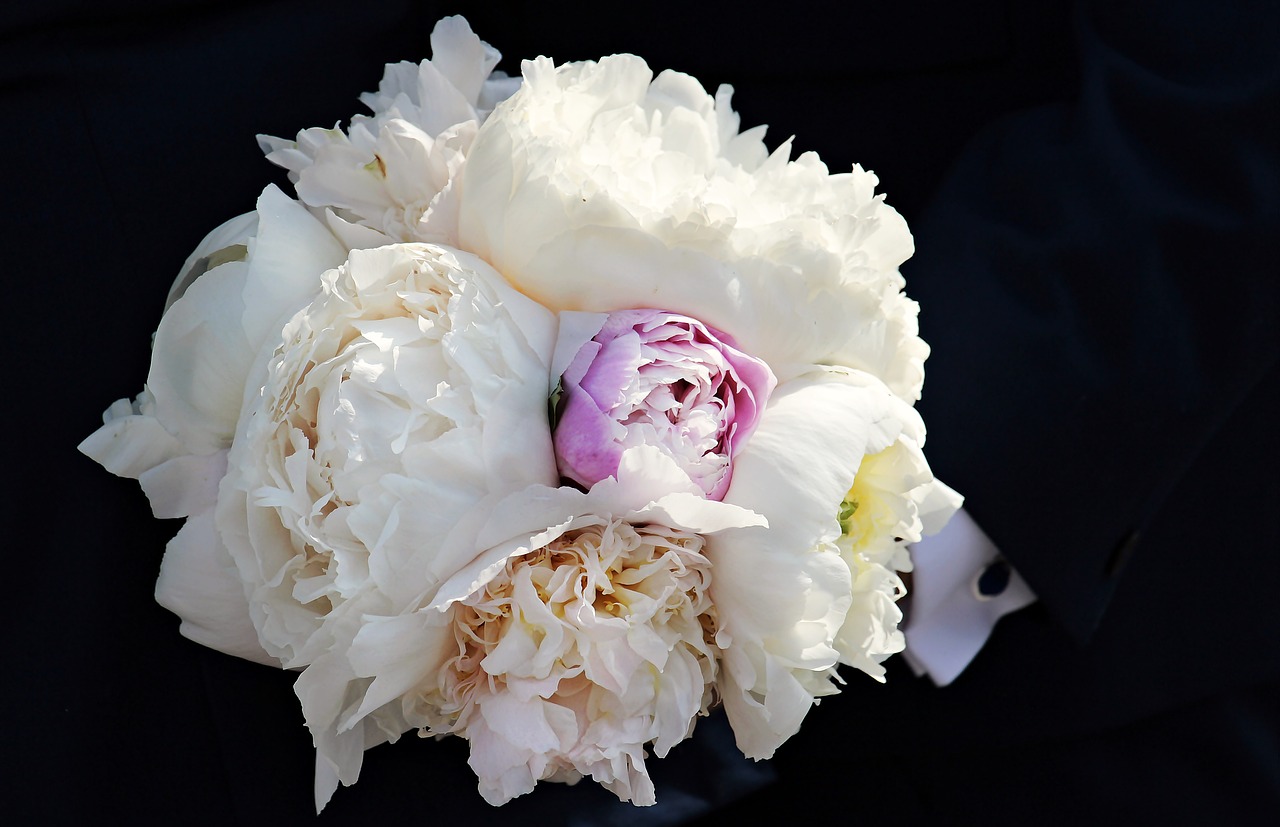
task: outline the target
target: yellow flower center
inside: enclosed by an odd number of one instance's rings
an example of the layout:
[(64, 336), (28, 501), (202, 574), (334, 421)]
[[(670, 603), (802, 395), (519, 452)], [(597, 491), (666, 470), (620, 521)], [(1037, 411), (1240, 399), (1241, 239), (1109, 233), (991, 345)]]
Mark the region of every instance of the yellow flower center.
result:
[(884, 492), (880, 486), (883, 466), (892, 463), (892, 446), (877, 453), (864, 456), (860, 464), (852, 485), (839, 506), (837, 518), (839, 522), (843, 538), (856, 550), (874, 538), (894, 530), (898, 522), (898, 517), (891, 505), (885, 500)]

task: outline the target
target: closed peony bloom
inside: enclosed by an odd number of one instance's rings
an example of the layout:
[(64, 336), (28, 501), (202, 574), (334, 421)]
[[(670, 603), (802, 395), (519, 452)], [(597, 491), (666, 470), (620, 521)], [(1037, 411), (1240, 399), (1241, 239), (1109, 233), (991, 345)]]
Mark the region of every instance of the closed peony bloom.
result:
[(592, 62), (556, 66), (546, 57), (523, 63), (524, 84), (481, 126), (461, 174), (458, 243), (486, 259), (523, 292), (553, 309), (599, 312), (655, 307), (694, 318), (731, 336), (742, 350), (766, 362), (781, 382), (817, 364), (843, 365), (873, 374), (908, 402), (918, 399), (928, 347), (918, 337), (916, 305), (902, 294), (904, 282), (897, 268), (913, 251), (913, 241), (902, 218), (875, 193), (876, 177), (859, 167), (833, 175), (812, 152), (789, 161), (789, 141), (770, 154), (762, 141), (763, 127), (740, 133), (727, 86), (712, 97), (691, 77), (667, 70), (656, 77), (637, 56), (617, 55)]
[(630, 310), (610, 313), (592, 339), (581, 346), (563, 374), (554, 443), (561, 475), (587, 487), (615, 473), (624, 449), (640, 445), (657, 446), (670, 457), (710, 499), (721, 499), (730, 482), (732, 459), (749, 438), (776, 382), (765, 363), (739, 351), (728, 336), (687, 317), (656, 310)]
[(477, 37), (462, 17), (440, 19), (431, 35), (432, 58), (417, 64), (406, 62), (388, 65), (377, 92), (363, 94), (360, 99), (373, 113), (354, 116), (346, 133), (336, 128), (303, 129), (293, 141), (262, 135), (258, 140), (269, 160), (287, 169), (302, 202), (324, 214), (329, 225), (349, 248), (367, 248), (399, 241), (420, 241), (455, 244), (456, 210), (454, 184), (479, 124), (497, 103), (517, 89), (520, 80), (493, 71), (501, 54)]
[(261, 390), (247, 396), (221, 488), (216, 523), (247, 588), (250, 610), (264, 648), (291, 668), (309, 664), (333, 642), (334, 609), (372, 589), (377, 609), (395, 611), (410, 605), (471, 558), (452, 559), (440, 551), (449, 532), (484, 496), (557, 480), (546, 421), (548, 361), (554, 334), (554, 317), (510, 288), (483, 262), (467, 254), (429, 245), (401, 245), (353, 252), (346, 264), (325, 274), (318, 295), (285, 325), (248, 384)]

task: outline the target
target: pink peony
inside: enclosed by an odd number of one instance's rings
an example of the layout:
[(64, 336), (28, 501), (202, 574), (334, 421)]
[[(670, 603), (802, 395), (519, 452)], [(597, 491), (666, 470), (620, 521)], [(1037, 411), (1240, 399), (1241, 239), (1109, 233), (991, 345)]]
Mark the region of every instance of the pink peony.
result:
[(610, 312), (597, 334), (579, 349), (562, 376), (554, 447), (561, 475), (587, 487), (616, 474), (619, 460), (625, 448), (646, 445), (657, 447), (669, 456), (710, 499), (721, 500), (730, 483), (733, 457), (752, 434), (777, 380), (764, 362), (738, 350), (730, 337), (690, 317), (659, 310), (641, 309)]

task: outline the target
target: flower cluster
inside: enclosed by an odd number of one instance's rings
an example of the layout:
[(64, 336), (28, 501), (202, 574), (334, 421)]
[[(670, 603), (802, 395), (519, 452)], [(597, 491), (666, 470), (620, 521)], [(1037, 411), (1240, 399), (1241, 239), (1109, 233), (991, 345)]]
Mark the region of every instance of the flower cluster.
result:
[(317, 749), (317, 808), (359, 775), (364, 750), (408, 732), (466, 738), (482, 796), (498, 805), (544, 781), (595, 780), (629, 802), (655, 802), (645, 762), (692, 735), (697, 719), (721, 703), (744, 755), (766, 759), (797, 730), (815, 698), (837, 692), (840, 663), (883, 679), (881, 662), (904, 646), (897, 625), (909, 544), (945, 523), (959, 498), (930, 474), (916, 410), (926, 353), (898, 267), (913, 251), (904, 221), (874, 193), (877, 178), (860, 168), (832, 175), (815, 155), (765, 149), (762, 127), (741, 132), (725, 86), (713, 97), (688, 75), (652, 71), (630, 54), (559, 66), (545, 58), (524, 63), (520, 79), (493, 71), (500, 57), (459, 18), (445, 18), (433, 31), (431, 60), (393, 65), (347, 129), (304, 129), (294, 139), (260, 138), (268, 159), (288, 170), (297, 198), (268, 186), (252, 211), (211, 232), (180, 272), (155, 336), (152, 365), (141, 395), (115, 403), (80, 449), (114, 473), (139, 480), (158, 518), (185, 518), (162, 563), (156, 598), (181, 617), (184, 635), (230, 654), (300, 671), (294, 686)]

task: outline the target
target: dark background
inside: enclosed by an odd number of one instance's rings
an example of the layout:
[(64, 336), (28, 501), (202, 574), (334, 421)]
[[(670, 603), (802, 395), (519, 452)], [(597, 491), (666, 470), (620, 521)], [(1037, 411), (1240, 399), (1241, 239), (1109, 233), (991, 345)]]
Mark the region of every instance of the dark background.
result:
[[(6, 712), (6, 808), (31, 823), (343, 824), (470, 817), (481, 823), (655, 823), (781, 777), (738, 804), (738, 823), (761, 823), (764, 803), (783, 803), (795, 817), (893, 818), (900, 823), (1122, 823), (1164, 806), (1168, 823), (1195, 823), (1211, 812), (1231, 823), (1265, 823), (1280, 812), (1276, 590), (1276, 358), (1277, 18), (1273, 4), (1122, 6), (1037, 2), (796, 4), (757, 11), (738, 4), (547, 6), (517, 3), (155, 2), (9, 4), (0, 15), (0, 89), (4, 93), (5, 253), (11, 323), (5, 416), (9, 450)], [(548, 785), (498, 811), (479, 801), (460, 741), (422, 742), (413, 736), (369, 752), (359, 784), (339, 790), (321, 818), (311, 816), (312, 749), (286, 675), (189, 643), (151, 596), (164, 545), (179, 525), (155, 520), (135, 482), (115, 479), (75, 450), (113, 400), (140, 391), (166, 290), (189, 251), (218, 223), (250, 209), (265, 184), (288, 182), (256, 149), (256, 132), (288, 137), (305, 127), (345, 123), (391, 61), (425, 59), (435, 19), (462, 12), (514, 75), (522, 58), (587, 59), (625, 50), (699, 78), (709, 90), (728, 81), (744, 127), (768, 122), (770, 147), (793, 134), (797, 151), (816, 150), (834, 172), (861, 162), (916, 232), (918, 255), (903, 268), (934, 352), (923, 402), (935, 470), (958, 488), (1045, 601), (1003, 622), (979, 661), (948, 690), (936, 691), (897, 663), (884, 687), (851, 673), (847, 692), (825, 701), (767, 770), (724, 757), (715, 720), (666, 760), (651, 762), (664, 810), (632, 811), (598, 790)], [(1057, 548), (1044, 562), (1014, 553), (1027, 546)]]

